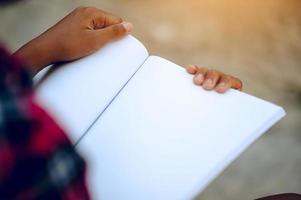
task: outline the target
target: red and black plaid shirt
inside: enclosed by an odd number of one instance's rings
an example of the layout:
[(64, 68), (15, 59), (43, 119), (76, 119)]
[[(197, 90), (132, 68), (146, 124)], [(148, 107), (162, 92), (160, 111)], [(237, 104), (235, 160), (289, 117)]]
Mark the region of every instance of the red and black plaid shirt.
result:
[(33, 100), (32, 78), (30, 73), (25, 69), (17, 58), (11, 56), (4, 49), (0, 47), (0, 199), (85, 199), (89, 199), (88, 193), (85, 182), (85, 164), (82, 158), (78, 155), (63, 131), (47, 114), (44, 110), (37, 105)]

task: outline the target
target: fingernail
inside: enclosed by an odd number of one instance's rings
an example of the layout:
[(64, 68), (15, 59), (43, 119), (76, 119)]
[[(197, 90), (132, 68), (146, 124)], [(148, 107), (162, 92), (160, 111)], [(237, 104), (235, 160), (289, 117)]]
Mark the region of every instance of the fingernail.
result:
[(222, 82), (223, 83), (219, 83), (216, 88), (216, 91), (222, 93), (224, 92), (225, 88), (225, 86), (226, 84)]
[(197, 68), (193, 65), (188, 65), (186, 69), (187, 69), (187, 72), (191, 74), (195, 74), (197, 70), (195, 69)]
[(195, 68), (195, 65), (190, 64), (186, 66), (188, 67), (186, 68)]
[(213, 82), (212, 79), (207, 79), (204, 83), (205, 86), (211, 86)]
[(124, 27), (127, 32), (131, 32), (133, 29), (133, 25), (129, 22), (122, 22), (123, 27)]
[(194, 77), (194, 82), (197, 84), (201, 84), (203, 82), (204, 78), (203, 74), (199, 74)]
[(217, 87), (222, 88), (226, 85), (224, 82), (220, 82), (222, 83), (219, 83)]

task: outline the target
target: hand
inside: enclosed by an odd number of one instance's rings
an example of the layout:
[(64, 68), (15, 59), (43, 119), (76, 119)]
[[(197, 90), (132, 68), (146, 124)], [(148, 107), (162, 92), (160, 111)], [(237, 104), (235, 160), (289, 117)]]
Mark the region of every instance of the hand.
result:
[(190, 65), (186, 67), (187, 71), (187, 72), (194, 75), (194, 79), (193, 80), (196, 85), (200, 85), (201, 86), (206, 90), (214, 90), (220, 93), (224, 93), (231, 88), (239, 90), (242, 90), (242, 84), (241, 80), (230, 75), (228, 75), (216, 70), (209, 70), (208, 68), (202, 67), (198, 67), (195, 65)]
[(29, 68), (35, 73), (37, 72), (47, 65), (63, 61), (71, 61), (91, 54), (101, 48), (107, 43), (118, 39), (130, 33), (134, 27), (130, 22), (122, 22), (121, 18), (117, 17), (93, 7), (79, 7), (72, 12), (54, 26), (38, 37), (29, 42), (15, 53), (24, 60)]

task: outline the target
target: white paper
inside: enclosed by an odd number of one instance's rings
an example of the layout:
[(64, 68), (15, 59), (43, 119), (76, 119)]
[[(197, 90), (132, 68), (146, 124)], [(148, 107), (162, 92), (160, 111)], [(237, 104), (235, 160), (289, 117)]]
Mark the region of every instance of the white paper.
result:
[(50, 113), (69, 135), (74, 143), (76, 142), (105, 108), (118, 92), (148, 57), (148, 52), (142, 44), (131, 35), (121, 40), (108, 45), (104, 48), (92, 55), (74, 62), (64, 65), (52, 75), (47, 78), (39, 88), (36, 97), (37, 101)]
[(77, 146), (78, 150), (83, 153), (88, 162), (88, 177), (90, 190), (94, 199), (115, 200), (121, 199), (140, 200), (191, 199), (202, 190), (234, 159), (249, 145), (276, 122), (285, 115), (284, 110), (277, 106), (244, 93), (232, 90), (223, 95), (213, 92), (204, 91), (201, 87), (193, 85), (191, 75), (187, 74), (182, 68), (170, 62), (158, 57), (150, 57), (130, 81)]

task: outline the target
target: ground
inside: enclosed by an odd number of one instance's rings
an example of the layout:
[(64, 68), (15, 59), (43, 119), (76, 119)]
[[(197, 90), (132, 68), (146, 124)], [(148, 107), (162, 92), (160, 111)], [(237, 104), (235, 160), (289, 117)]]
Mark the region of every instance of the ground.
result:
[(182, 65), (193, 63), (218, 69), (240, 77), (244, 83), (244, 91), (281, 105), (285, 108), (288, 114), (284, 119), (254, 144), (222, 173), (205, 191), (196, 198), (210, 200), (223, 199), (227, 200), (250, 199), (270, 194), (286, 192), (301, 192), (301, 80), (301, 2), (297, 0), (202, 0), (171, 0), (167, 1), (159, 0), (56, 0), (49, 1), (42, 0), (28, 0), (9, 7), (0, 8), (0, 21), (1, 25), (0, 38), (7, 46), (14, 50), (43, 31), (65, 15), (78, 5), (92, 5), (114, 13), (135, 24), (134, 35), (142, 41), (152, 54), (160, 55)]

